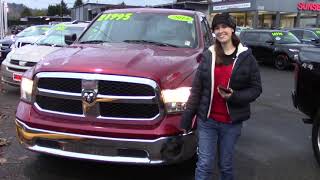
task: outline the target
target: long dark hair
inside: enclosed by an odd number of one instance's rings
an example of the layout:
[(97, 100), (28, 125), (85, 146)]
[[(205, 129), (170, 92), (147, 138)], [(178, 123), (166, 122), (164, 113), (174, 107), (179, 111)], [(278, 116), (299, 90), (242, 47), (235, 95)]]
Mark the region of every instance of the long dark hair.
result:
[[(216, 53), (216, 58), (215, 63), (218, 64), (222, 64), (223, 62), (224, 51), (222, 47), (220, 42), (219, 42), (216, 37), (215, 44), (215, 49), (214, 49)], [(237, 35), (233, 31), (231, 38), (231, 39), (233, 46), (238, 47), (239, 43), (240, 45), (240, 40)]]

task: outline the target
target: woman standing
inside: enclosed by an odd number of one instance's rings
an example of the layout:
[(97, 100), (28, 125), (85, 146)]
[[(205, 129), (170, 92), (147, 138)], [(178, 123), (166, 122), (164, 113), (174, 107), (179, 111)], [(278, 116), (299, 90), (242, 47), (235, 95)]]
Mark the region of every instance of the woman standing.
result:
[(221, 180), (234, 180), (233, 165), (233, 157), (236, 142), (241, 133), (242, 122), (250, 118), (250, 103), (260, 96), (262, 90), (259, 70), (257, 63), (250, 50), (242, 45), (239, 39), (235, 34), (236, 23), (229, 14), (224, 13), (215, 15), (212, 23), (212, 29), (216, 37), (215, 45), (211, 46), (208, 50), (203, 53), (203, 58), (199, 66), (192, 85), (191, 94), (188, 100), (186, 110), (183, 115), (181, 125), (182, 130), (186, 132), (191, 129), (192, 120), (197, 114), (198, 134), (198, 160), (195, 175), (195, 180), (212, 180), (213, 169), (217, 151)]

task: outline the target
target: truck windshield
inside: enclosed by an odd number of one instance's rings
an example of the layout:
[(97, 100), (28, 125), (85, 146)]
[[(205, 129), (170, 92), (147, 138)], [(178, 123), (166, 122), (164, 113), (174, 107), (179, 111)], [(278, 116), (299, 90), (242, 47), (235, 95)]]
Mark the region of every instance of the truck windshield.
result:
[(94, 22), (80, 39), (78, 43), (102, 43), (107, 42), (114, 43), (118, 43), (122, 42), (127, 43), (137, 43), (152, 44), (162, 46), (168, 46), (190, 48), (195, 48), (197, 44), (194, 16), (147, 13), (107, 13), (102, 15)]
[(281, 44), (288, 44), (301, 43), (299, 39), (294, 35), (290, 32), (272, 32), (272, 36), (273, 36), (276, 42), (276, 43)]
[(84, 29), (86, 27), (72, 27), (62, 24), (54, 26), (50, 31), (49, 31), (47, 35), (37, 41), (36, 44), (40, 45), (53, 46), (51, 45), (60, 46), (65, 46), (64, 36), (66, 35), (73, 34), (77, 34), (78, 37)]

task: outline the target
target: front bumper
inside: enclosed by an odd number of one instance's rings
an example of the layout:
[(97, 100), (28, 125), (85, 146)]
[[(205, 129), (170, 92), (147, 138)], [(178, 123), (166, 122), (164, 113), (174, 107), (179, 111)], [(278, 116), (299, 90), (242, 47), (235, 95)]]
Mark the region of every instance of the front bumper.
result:
[(12, 86), (19, 87), (20, 85), (20, 81), (15, 81), (13, 77), (13, 75), (14, 73), (22, 75), (24, 73), (22, 72), (18, 72), (10, 71), (7, 66), (3, 63), (2, 62), (1, 69), (1, 79), (2, 83), (4, 83)]
[(196, 140), (196, 136), (194, 132), (191, 132), (185, 135), (165, 137), (150, 140), (148, 139), (134, 139), (114, 138), (93, 136), (58, 132), (34, 128), (29, 127), (29, 126), (17, 119), (16, 120), (16, 126), (17, 134), (21, 144), (22, 144), (28, 149), (36, 152), (73, 158), (109, 162), (139, 164), (168, 164), (177, 163), (189, 159), (195, 155), (197, 145)]

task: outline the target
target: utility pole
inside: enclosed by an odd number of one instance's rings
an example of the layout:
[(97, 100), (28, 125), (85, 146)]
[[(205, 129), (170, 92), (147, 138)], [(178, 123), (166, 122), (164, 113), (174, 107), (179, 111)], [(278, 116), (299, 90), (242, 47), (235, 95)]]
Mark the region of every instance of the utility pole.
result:
[(8, 8), (7, 4), (4, 0), (0, 0), (0, 39), (5, 38), (3, 37), (7, 34), (8, 30), (7, 17)]

